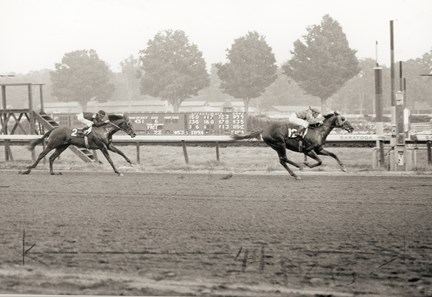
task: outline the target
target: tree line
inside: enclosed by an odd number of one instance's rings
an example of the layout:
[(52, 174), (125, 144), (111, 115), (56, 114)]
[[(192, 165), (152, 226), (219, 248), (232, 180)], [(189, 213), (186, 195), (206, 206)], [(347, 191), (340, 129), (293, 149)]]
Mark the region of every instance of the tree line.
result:
[[(231, 47), (226, 49), (226, 62), (212, 65), (208, 72), (202, 53), (196, 45), (190, 42), (185, 32), (178, 30), (167, 30), (157, 33), (138, 54), (138, 58), (132, 55), (121, 62), (121, 73), (113, 73), (105, 61), (100, 59), (95, 50), (78, 50), (65, 54), (60, 62), (55, 64), (55, 71), (35, 72), (28, 74), (47, 78), (50, 94), (60, 101), (79, 101), (85, 111), (88, 100), (144, 100), (149, 97), (159, 98), (168, 101), (176, 113), (184, 100), (191, 98), (212, 101), (219, 101), (236, 98), (244, 101), (246, 112), (252, 101), (261, 111), (273, 105), (317, 105), (317, 97), (324, 112), (331, 108), (349, 112), (373, 113), (374, 97), (374, 77), (373, 68), (377, 65), (373, 59), (357, 60), (356, 51), (350, 48), (346, 37), (339, 23), (326, 14), (319, 24), (306, 27), (306, 34), (294, 42), (290, 60), (278, 66), (270, 45), (266, 42), (265, 37), (254, 31), (235, 39)], [(429, 73), (432, 69), (432, 50), (419, 58), (404, 62), (404, 76), (407, 81), (407, 104), (411, 109), (432, 104), (432, 78), (420, 77), (421, 73)], [(390, 98), (389, 90), (390, 80), (389, 69), (384, 66), (384, 95), (385, 105), (389, 106)]]

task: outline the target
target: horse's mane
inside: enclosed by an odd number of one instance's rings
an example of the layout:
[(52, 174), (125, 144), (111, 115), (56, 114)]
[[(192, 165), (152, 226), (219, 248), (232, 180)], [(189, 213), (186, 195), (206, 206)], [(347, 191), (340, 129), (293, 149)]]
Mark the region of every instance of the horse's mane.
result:
[(332, 116), (339, 115), (341, 114), (337, 111), (333, 111), (331, 112), (330, 112), (326, 114), (323, 115), (323, 116), (326, 120), (332, 117)]
[(109, 114), (108, 117), (110, 121), (115, 121), (120, 119), (124, 119), (124, 116), (122, 115), (113, 114)]

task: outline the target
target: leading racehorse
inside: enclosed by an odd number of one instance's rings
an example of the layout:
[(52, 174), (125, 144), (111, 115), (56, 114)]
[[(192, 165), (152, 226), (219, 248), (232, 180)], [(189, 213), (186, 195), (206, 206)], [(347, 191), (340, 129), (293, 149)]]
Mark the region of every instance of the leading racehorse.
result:
[(330, 132), (335, 128), (341, 128), (351, 133), (354, 129), (350, 122), (343, 116), (337, 112), (333, 112), (324, 116), (325, 118), (323, 125), (315, 127), (309, 127), (301, 144), (299, 138), (294, 135), (297, 127), (288, 121), (272, 122), (262, 130), (253, 132), (246, 135), (233, 135), (233, 140), (239, 140), (257, 138), (261, 135), (264, 142), (278, 153), (280, 164), (295, 178), (300, 179), (288, 166), (287, 163), (303, 170), (302, 166), (288, 159), (286, 153), (286, 149), (302, 153), (318, 162), (314, 164), (309, 164), (306, 160), (303, 164), (311, 168), (318, 166), (322, 164), (322, 160), (317, 155), (323, 155), (332, 157), (337, 161), (340, 166), (342, 171), (346, 171), (344, 165), (335, 154), (324, 149), (326, 139)]
[(118, 171), (114, 165), (108, 151), (109, 150), (119, 154), (130, 164), (133, 163), (120, 150), (113, 146), (112, 141), (112, 135), (121, 130), (133, 137), (137, 136), (127, 115), (118, 115), (110, 114), (108, 116), (110, 123), (100, 127), (92, 127), (92, 132), (87, 136), (87, 140), (78, 129), (65, 126), (59, 126), (52, 129), (45, 133), (42, 138), (30, 142), (29, 149), (33, 150), (35, 146), (43, 142), (47, 138), (48, 138), (46, 147), (40, 154), (37, 159), (32, 165), (28, 166), (26, 170), (18, 173), (25, 174), (29, 174), (33, 168), (35, 168), (42, 158), (44, 158), (51, 150), (55, 149), (55, 152), (49, 157), (50, 173), (51, 175), (55, 175), (53, 168), (53, 162), (59, 155), (71, 145), (83, 148), (92, 149), (99, 149), (104, 155), (111, 165), (115, 173), (122, 177), (123, 174)]

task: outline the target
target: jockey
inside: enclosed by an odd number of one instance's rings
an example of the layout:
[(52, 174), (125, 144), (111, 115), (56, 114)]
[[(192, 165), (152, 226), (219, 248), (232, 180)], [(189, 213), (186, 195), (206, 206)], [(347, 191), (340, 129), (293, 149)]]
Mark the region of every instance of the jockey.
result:
[(83, 129), (84, 134), (88, 135), (91, 131), (93, 125), (97, 127), (102, 126), (110, 122), (107, 115), (104, 110), (100, 110), (96, 113), (85, 112), (78, 114), (77, 118), (78, 120), (86, 125)]
[(305, 110), (297, 112), (293, 114), (288, 117), (289, 122), (299, 126), (298, 127), (297, 136), (304, 137), (303, 133), (304, 133), (305, 129), (311, 124), (316, 125), (322, 125), (324, 119), (319, 110), (315, 108), (309, 106), (309, 108)]

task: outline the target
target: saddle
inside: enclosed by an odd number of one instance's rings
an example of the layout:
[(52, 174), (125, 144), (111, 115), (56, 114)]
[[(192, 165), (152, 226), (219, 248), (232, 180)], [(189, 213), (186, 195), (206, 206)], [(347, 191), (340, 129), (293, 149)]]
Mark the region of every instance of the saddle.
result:
[(76, 130), (76, 133), (73, 133), (72, 136), (83, 138), (89, 135), (85, 133), (87, 129), (88, 128), (77, 128), (73, 130)]

